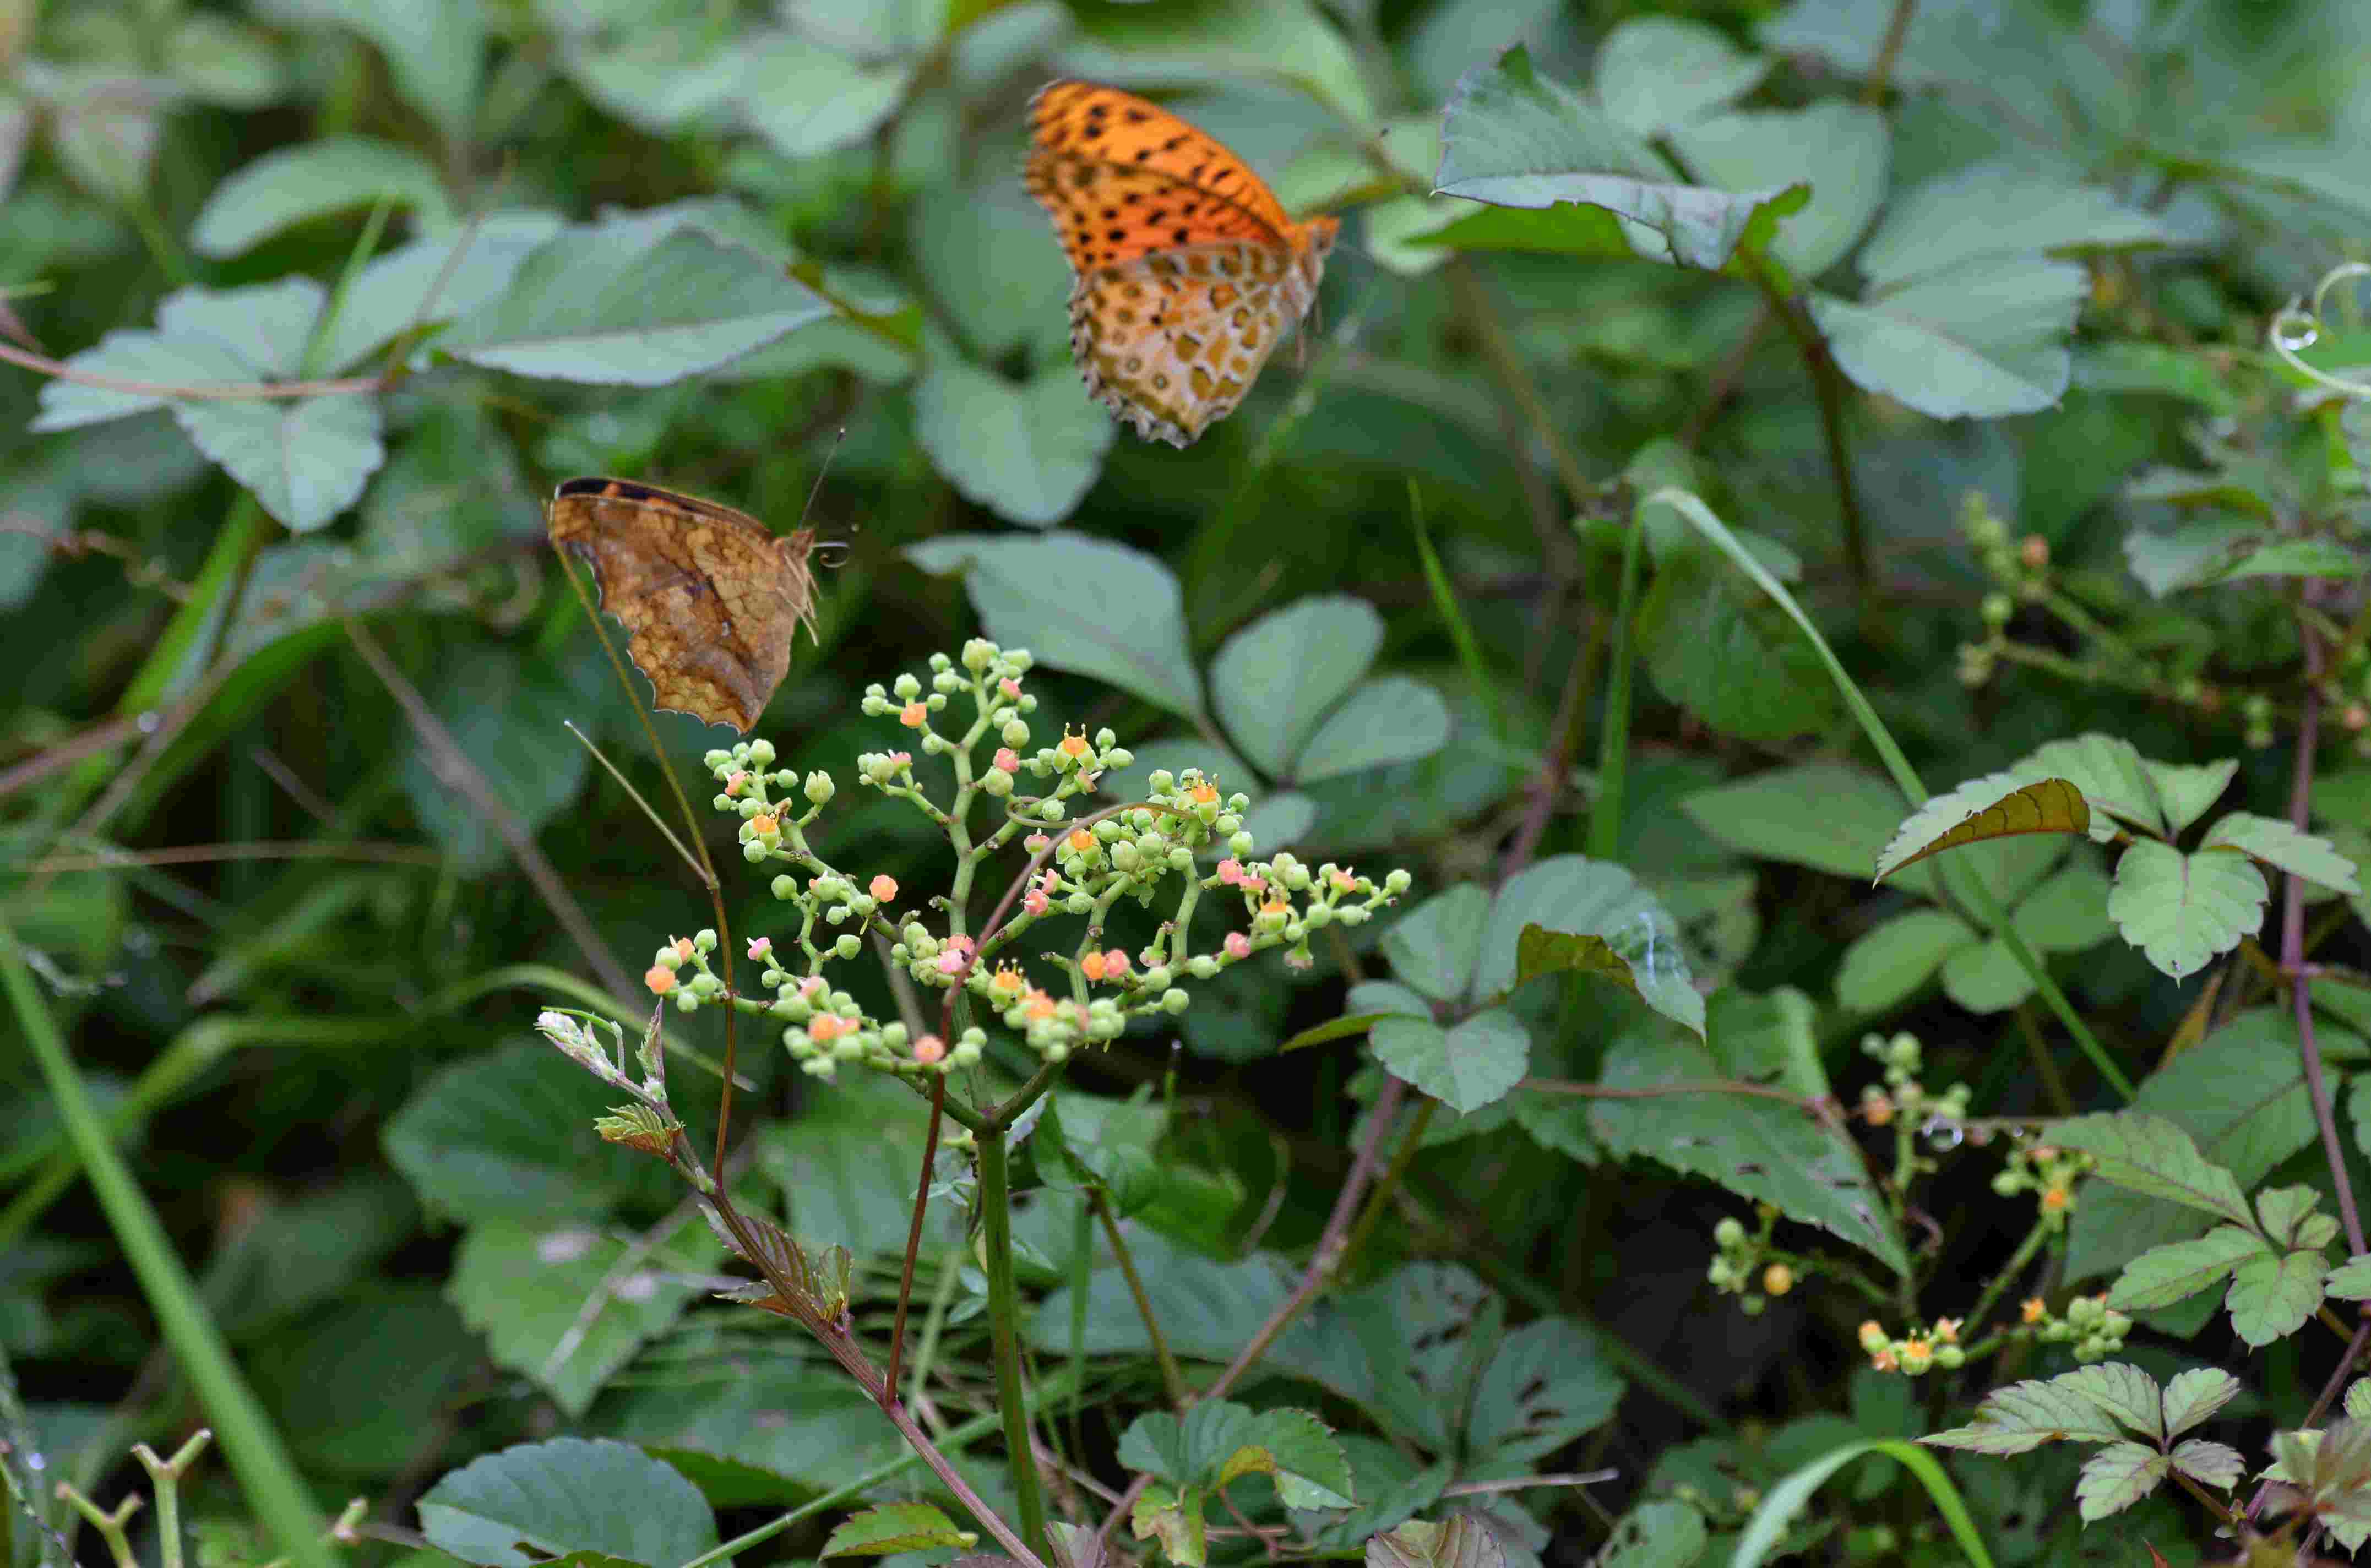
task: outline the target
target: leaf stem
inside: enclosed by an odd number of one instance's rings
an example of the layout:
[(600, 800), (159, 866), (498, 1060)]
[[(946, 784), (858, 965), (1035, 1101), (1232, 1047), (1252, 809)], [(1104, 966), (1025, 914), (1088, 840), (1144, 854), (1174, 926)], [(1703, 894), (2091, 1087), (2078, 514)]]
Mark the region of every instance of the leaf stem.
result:
[(1049, 1551), (1043, 1491), (1034, 1454), (1029, 1415), (1021, 1378), (1018, 1331), (1019, 1302), (1014, 1281), (1011, 1243), (1011, 1188), (1005, 1124), (992, 1117), (975, 1143), (992, 1358), (1020, 1534), (1034, 1551)]
[(1162, 1375), (1163, 1381), (1173, 1405), (1182, 1412), (1193, 1399), (1161, 1328), (1155, 1312), (1105, 1190), (1098, 1185), (1088, 1192), (1093, 1213), (1103, 1227), (1129, 1288)]

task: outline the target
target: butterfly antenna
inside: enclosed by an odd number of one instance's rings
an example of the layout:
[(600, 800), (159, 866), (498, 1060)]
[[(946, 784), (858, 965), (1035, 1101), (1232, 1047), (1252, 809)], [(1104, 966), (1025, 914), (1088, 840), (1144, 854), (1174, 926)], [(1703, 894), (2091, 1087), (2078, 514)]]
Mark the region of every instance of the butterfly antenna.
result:
[(800, 523), (803, 527), (812, 511), (831, 465), (847, 434), (846, 427), (842, 424), (837, 430), (802, 513)]

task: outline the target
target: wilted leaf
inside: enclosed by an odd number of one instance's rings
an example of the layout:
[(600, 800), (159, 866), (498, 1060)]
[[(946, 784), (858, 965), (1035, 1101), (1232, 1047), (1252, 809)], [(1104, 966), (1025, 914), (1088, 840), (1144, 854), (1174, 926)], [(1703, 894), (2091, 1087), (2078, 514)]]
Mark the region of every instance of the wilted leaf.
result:
[(2088, 834), (2091, 813), (2079, 790), (2064, 778), (2052, 778), (2019, 785), (2010, 775), (1995, 775), (1963, 785), (1948, 794), (1934, 798), (1905, 822), (1879, 858), (1875, 881), (1879, 882), (1901, 867), (1962, 845), (2006, 836), (2032, 834)]

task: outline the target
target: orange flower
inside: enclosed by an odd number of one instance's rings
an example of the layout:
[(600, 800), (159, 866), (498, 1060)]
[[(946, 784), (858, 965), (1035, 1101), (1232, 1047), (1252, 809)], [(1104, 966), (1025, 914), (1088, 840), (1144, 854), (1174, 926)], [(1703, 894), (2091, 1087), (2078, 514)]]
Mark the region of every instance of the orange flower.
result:
[(885, 904), (896, 898), (898, 891), (898, 884), (894, 879), (884, 873), (872, 878), (868, 890), (871, 896), (880, 903)]
[(912, 1052), (915, 1060), (924, 1065), (935, 1064), (945, 1056), (946, 1051), (944, 1043), (936, 1033), (923, 1035), (913, 1043)]
[(664, 965), (654, 965), (645, 972), (644, 981), (649, 989), (655, 995), (663, 997), (677, 989), (677, 980), (675, 972)]
[(2020, 1304), (2021, 1321), (2028, 1324), (2039, 1323), (2047, 1314), (2046, 1304), (2041, 1297), (2028, 1298)]
[(2070, 1196), (2065, 1187), (2054, 1184), (2044, 1188), (2041, 1197), (2041, 1206), (2046, 1212), (2061, 1212), (2068, 1207)]
[(1764, 1272), (1762, 1284), (1764, 1293), (1772, 1297), (1780, 1297), (1791, 1292), (1795, 1280), (1791, 1268), (1782, 1263), (1773, 1262)]
[(1069, 847), (1076, 853), (1083, 854), (1094, 847), (1095, 840), (1093, 834), (1086, 828), (1077, 828), (1070, 835), (1067, 841)]
[(1937, 1320), (1933, 1329), (1936, 1340), (1947, 1344), (1958, 1343), (1958, 1333), (1963, 1320), (1946, 1318)]
[(1873, 1369), (1882, 1373), (1890, 1373), (1898, 1369), (1899, 1364), (1890, 1346), (1876, 1350), (1871, 1356), (1871, 1365)]
[(1187, 790), (1188, 798), (1197, 804), (1209, 803), (1218, 800), (1218, 792), (1210, 783), (1204, 779), (1197, 778)]
[(1102, 952), (1088, 952), (1081, 962), (1081, 971), (1090, 982), (1101, 982), (1106, 975), (1106, 963)]
[(1063, 738), (1058, 744), (1058, 749), (1066, 755), (1075, 759), (1087, 755), (1091, 749), (1083, 732), (1072, 733), (1066, 729)]
[(926, 723), (927, 709), (923, 702), (918, 699), (907, 703), (900, 712), (899, 721), (905, 727), (920, 728)]
[(1032, 989), (1024, 999), (1024, 1016), (1031, 1021), (1041, 1021), (1054, 1014), (1057, 1009), (1057, 1005), (1052, 997), (1041, 989)]
[(753, 836), (761, 838), (778, 836), (780, 830), (778, 818), (774, 815), (762, 813), (749, 820), (749, 825)]

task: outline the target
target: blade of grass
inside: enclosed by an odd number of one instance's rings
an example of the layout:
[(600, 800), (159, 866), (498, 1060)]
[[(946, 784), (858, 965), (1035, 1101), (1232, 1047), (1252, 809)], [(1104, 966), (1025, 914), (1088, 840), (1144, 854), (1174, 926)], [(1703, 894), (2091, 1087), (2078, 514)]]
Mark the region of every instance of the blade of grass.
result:
[(217, 1330), (198, 1302), (195, 1286), (149, 1203), (110, 1140), (28, 965), (12, 925), (0, 916), (0, 984), (52, 1093), (69, 1142), (166, 1337), (195, 1393), (259, 1521), (301, 1568), (332, 1568), (334, 1561), (321, 1537), (323, 1522), (268, 1416), (243, 1379)]
[(1417, 482), (1410, 478), (1408, 490), (1414, 536), (1428, 590), (1465, 674), (1486, 710), (1494, 741), (1502, 755), (1511, 754), (1512, 744), (1502, 703), (1494, 682), (1490, 681), (1470, 624), (1455, 600), (1449, 579), (1431, 543)]
[(1590, 815), (1586, 854), (1593, 859), (1613, 859), (1618, 846), (1628, 757), (1628, 739), (1635, 663), (1632, 632), (1640, 568), (1644, 530), (1637, 506), (1634, 506), (1626, 538), (1613, 629), (1613, 644), (1601, 741), (1597, 800)]
[(1794, 1471), (1771, 1489), (1739, 1539), (1731, 1561), (1732, 1568), (1758, 1568), (1778, 1545), (1795, 1514), (1808, 1503), (1812, 1493), (1838, 1470), (1857, 1458), (1876, 1453), (1902, 1463), (1923, 1484), (1963, 1554), (1975, 1568), (1994, 1568), (1972, 1517), (1950, 1480), (1933, 1455), (1904, 1439), (1880, 1439), (1845, 1444)]
[[(1878, 715), (1792, 595), (1754, 559), (1695, 494), (1667, 487), (1648, 499), (1670, 506), (1778, 605), (1807, 639), (1893, 780), (1914, 807), (1926, 803), (1929, 794)], [(2129, 1102), (2135, 1090), (2075, 1011), (2037, 955), (2014, 927), (1988, 888), (1947, 861), (1939, 863), (1945, 883), (2007, 948), (2051, 1009), (2103, 1077)]]

